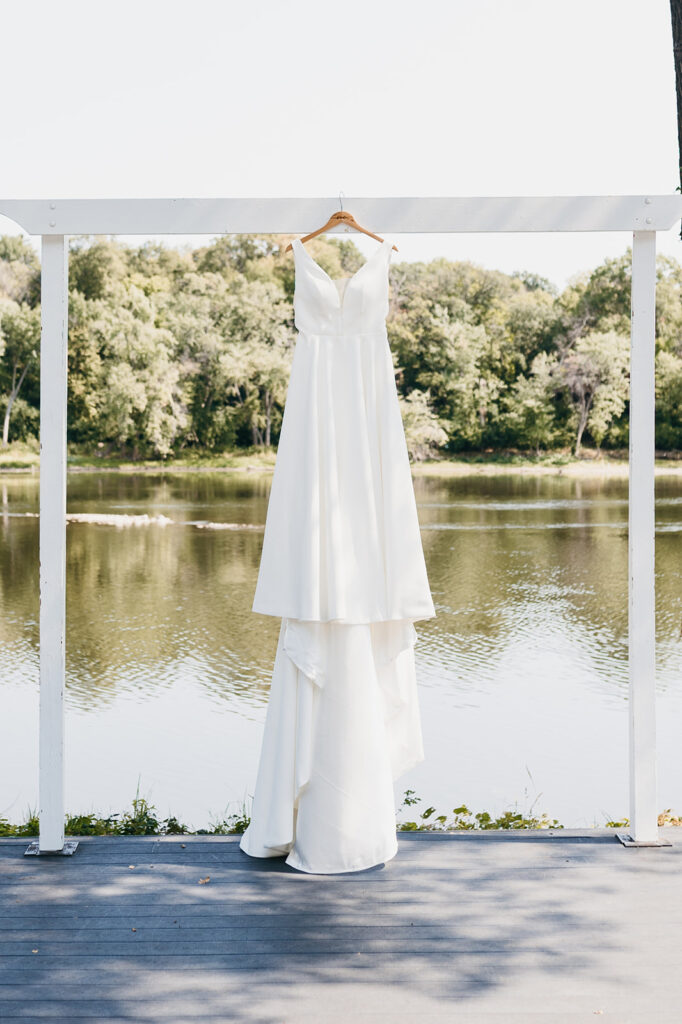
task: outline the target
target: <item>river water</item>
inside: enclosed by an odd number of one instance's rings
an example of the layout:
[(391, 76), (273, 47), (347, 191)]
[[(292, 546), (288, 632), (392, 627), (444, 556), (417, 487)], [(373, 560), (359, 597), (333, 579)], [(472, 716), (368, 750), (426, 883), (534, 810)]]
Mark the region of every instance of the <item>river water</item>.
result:
[[(422, 802), (398, 816), (410, 820), (431, 804), (445, 815), (464, 802), (472, 811), (546, 813), (568, 827), (589, 827), (628, 815), (627, 480), (475, 474), (462, 477), (417, 476), (414, 481), (425, 555), (437, 617), (417, 624), (416, 656), (426, 760), (394, 783), (397, 809), (410, 788)], [(70, 813), (123, 811), (139, 789), (163, 817), (173, 814), (197, 828), (250, 806), (280, 620), (251, 612), (271, 478), (268, 473), (70, 473), (68, 488), (67, 581), (66, 803)], [(0, 476), (0, 817), (19, 822), (37, 804), (38, 636), (38, 479), (29, 475)], [(682, 811), (682, 563), (682, 478), (656, 478), (656, 513), (658, 808)]]

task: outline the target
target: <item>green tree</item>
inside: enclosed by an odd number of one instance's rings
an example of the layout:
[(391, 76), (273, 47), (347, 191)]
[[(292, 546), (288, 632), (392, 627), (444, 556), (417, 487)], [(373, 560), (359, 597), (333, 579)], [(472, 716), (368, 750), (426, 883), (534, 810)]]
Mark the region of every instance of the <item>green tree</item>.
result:
[(229, 306), (225, 327), (229, 342), (220, 358), (221, 384), (230, 398), (240, 427), (249, 431), (248, 443), (256, 445), (271, 445), (274, 429), (279, 430), (290, 372), (294, 340), (291, 328), (291, 307), (284, 300), (278, 287), (256, 281), (243, 283), (238, 294)]
[(554, 376), (556, 361), (545, 352), (537, 353), (532, 363), (529, 376), (520, 375), (505, 396), (503, 402), (503, 424), (511, 441), (521, 447), (534, 448), (537, 454), (544, 448), (551, 448), (556, 442), (558, 435), (554, 402), (556, 387)]
[(8, 446), (10, 421), (13, 407), (28, 373), (36, 369), (39, 362), (40, 338), (41, 329), (40, 310), (5, 299), (0, 304), (0, 386), (6, 397), (3, 423), (2, 442), (3, 447)]
[(406, 397), (399, 397), (399, 401), (409, 458), (413, 461), (420, 461), (434, 456), (448, 441), (448, 436), (429, 404), (430, 392), (413, 389)]
[(228, 395), (234, 396), (242, 421), (251, 430), (251, 444), (269, 446), (272, 441), (273, 415), (276, 408), (283, 408), (292, 361), (285, 347), (277, 344), (260, 345), (254, 339), (233, 343), (220, 358), (222, 378)]
[(682, 357), (661, 350), (656, 356), (656, 446), (662, 449), (682, 449)]
[(77, 290), (87, 300), (99, 299), (115, 294), (114, 287), (117, 283), (123, 281), (128, 272), (126, 251), (120, 243), (97, 238), (94, 244), (90, 242), (90, 236), (74, 236), (69, 243), (69, 288)]
[(148, 449), (161, 456), (167, 456), (188, 421), (180, 383), (180, 370), (173, 358), (174, 338), (166, 329), (156, 326), (154, 305), (148, 297), (132, 284), (121, 283), (113, 289), (111, 305), (104, 306), (99, 317), (92, 324), (101, 358), (99, 381), (100, 400), (97, 414), (100, 437), (120, 445), (132, 445), (134, 455)]
[[(169, 248), (155, 241), (131, 248), (105, 236), (80, 236), (70, 241), (68, 428), (70, 442), (89, 446), (98, 442), (162, 456), (189, 444), (212, 449), (278, 442), (295, 338), (293, 320), (294, 262), (285, 249), (291, 235), (224, 235), (195, 250)], [(411, 457), (440, 448), (445, 430), (448, 450), (514, 445), (537, 450), (575, 439), (578, 452), (586, 431), (595, 444), (621, 444), (627, 436), (627, 354), (630, 314), (631, 250), (575, 278), (561, 293), (547, 280), (527, 271), (508, 275), (463, 262), (391, 263), (389, 274), (389, 339)], [(5, 439), (37, 433), (39, 398), (37, 364), (16, 359), (21, 336), (28, 335), (27, 355), (38, 351), (40, 271), (36, 250), (22, 237), (0, 236), (0, 300), (6, 325), (1, 317), (0, 396), (4, 391)], [(657, 262), (657, 443), (662, 447), (680, 445), (679, 363), (682, 358), (682, 264), (660, 255)], [(314, 259), (333, 277), (353, 274), (364, 262), (353, 237), (312, 241)]]
[(276, 239), (269, 236), (264, 237), (254, 234), (226, 234), (215, 239), (207, 246), (195, 251), (195, 261), (198, 273), (216, 273), (230, 277), (234, 274), (247, 274), (254, 263), (273, 253), (277, 245)]
[(400, 389), (404, 394), (416, 389), (429, 391), (434, 411), (449, 432), (451, 449), (474, 447), (482, 443), (490, 426), (497, 416), (498, 399), (505, 385), (488, 367), (490, 340), (483, 326), (452, 319), (447, 306), (436, 303), (430, 309), (424, 299), (416, 298), (391, 321), (391, 333), (398, 362)]
[(555, 378), (560, 386), (566, 390), (574, 407), (576, 431), (575, 454), (579, 456), (584, 430), (588, 428), (597, 445), (601, 444), (613, 420), (623, 412), (628, 394), (629, 338), (611, 331), (606, 333), (592, 332), (580, 338), (575, 345), (558, 364), (555, 371)]
[(214, 271), (200, 274), (193, 270), (181, 277), (174, 289), (154, 296), (157, 324), (165, 329), (173, 339), (173, 354), (180, 371), (180, 379), (189, 420), (182, 439), (188, 444), (199, 444), (209, 448), (234, 444), (236, 439), (233, 427), (225, 413), (226, 400), (220, 365), (220, 358), (227, 344), (230, 305), (236, 302), (225, 279)]
[(682, 264), (666, 254), (659, 254), (657, 258), (656, 317), (656, 335), (658, 347), (682, 357)]
[(175, 353), (181, 369), (187, 403), (192, 421), (193, 438), (210, 447), (227, 442), (270, 445), (281, 421), (291, 363), (293, 340), (291, 305), (287, 302), (278, 284), (272, 281), (249, 280), (239, 275), (228, 280), (213, 271), (187, 276), (182, 289), (166, 297), (161, 305), (159, 318), (175, 339)]
[(40, 266), (38, 256), (31, 244), (21, 236), (7, 236), (0, 236), (0, 298), (8, 298), (19, 303), (27, 303), (30, 307), (38, 304), (40, 297)]

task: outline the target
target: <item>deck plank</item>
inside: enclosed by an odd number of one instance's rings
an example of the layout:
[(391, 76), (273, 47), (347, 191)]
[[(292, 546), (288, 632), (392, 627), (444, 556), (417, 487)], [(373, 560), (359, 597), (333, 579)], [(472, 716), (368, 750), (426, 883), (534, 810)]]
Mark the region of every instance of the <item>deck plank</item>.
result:
[(124, 1022), (242, 1021), (246, 1024), (313, 1024), (406, 1024), (417, 1021), (462, 1024), (570, 1024), (603, 1018), (636, 1024), (679, 1024), (677, 980), (682, 968), (682, 828), (661, 830), (674, 845), (660, 848), (624, 848), (609, 829), (594, 835), (399, 834), (399, 854), (388, 863), (363, 872), (312, 876), (288, 867), (282, 858), (250, 859), (239, 848), (239, 837), (84, 837), (73, 857), (23, 858), (27, 840), (0, 840), (0, 1019), (25, 1024), (58, 1020)]

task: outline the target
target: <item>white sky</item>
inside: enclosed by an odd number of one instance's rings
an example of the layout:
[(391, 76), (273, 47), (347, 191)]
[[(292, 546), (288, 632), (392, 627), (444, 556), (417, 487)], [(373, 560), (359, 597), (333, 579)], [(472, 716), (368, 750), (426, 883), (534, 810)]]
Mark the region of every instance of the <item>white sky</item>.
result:
[[(0, 129), (0, 196), (5, 198), (283, 196), (396, 196), (671, 194), (677, 186), (675, 88), (668, 0), (451, 0), (251, 0), (214, 0), (58, 1), (9, 4), (0, 5), (0, 56), (4, 98)], [(526, 268), (563, 286), (571, 275), (624, 251), (632, 236), (621, 232), (571, 235), (392, 235), (399, 248), (392, 262), (447, 256), (510, 272)], [(659, 249), (682, 259), (679, 226), (659, 235)], [(367, 256), (376, 243), (354, 232), (359, 247)], [(0, 233), (18, 233), (16, 224), (0, 216)]]

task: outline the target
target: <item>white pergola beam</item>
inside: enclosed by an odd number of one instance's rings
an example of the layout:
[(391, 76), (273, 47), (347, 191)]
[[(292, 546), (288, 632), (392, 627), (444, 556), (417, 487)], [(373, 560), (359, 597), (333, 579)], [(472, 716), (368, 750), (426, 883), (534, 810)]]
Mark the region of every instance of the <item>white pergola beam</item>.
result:
[[(385, 233), (569, 232), (668, 230), (682, 217), (682, 194), (642, 196), (436, 197), (344, 197), (343, 204), (363, 224)], [(340, 207), (338, 197), (321, 198), (103, 199), (0, 200), (0, 214), (11, 218), (30, 234), (42, 235), (61, 234), (145, 234), (302, 233), (315, 229)]]

